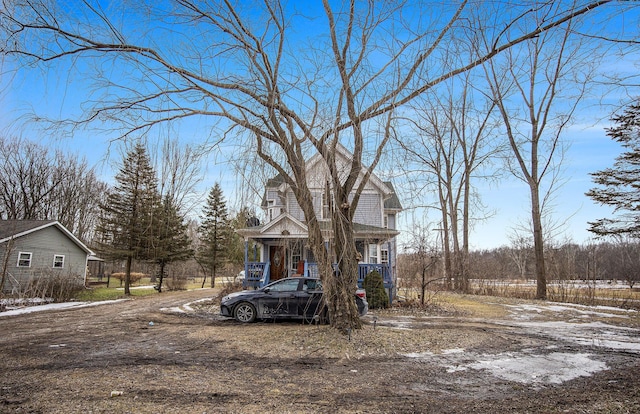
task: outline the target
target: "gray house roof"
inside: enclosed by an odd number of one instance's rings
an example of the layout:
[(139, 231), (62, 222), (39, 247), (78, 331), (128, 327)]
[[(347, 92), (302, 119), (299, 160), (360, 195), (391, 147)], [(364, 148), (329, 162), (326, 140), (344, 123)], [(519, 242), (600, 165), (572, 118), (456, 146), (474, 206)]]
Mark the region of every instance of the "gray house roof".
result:
[(384, 208), (387, 209), (391, 209), (400, 211), (403, 209), (394, 187), (391, 181), (386, 181), (384, 182), (392, 191), (392, 195), (384, 201)]
[(49, 227), (53, 226), (57, 228), (89, 255), (93, 255), (94, 253), (61, 224), (57, 221), (51, 220), (0, 220), (0, 243), (6, 242), (13, 238), (17, 238), (40, 230)]

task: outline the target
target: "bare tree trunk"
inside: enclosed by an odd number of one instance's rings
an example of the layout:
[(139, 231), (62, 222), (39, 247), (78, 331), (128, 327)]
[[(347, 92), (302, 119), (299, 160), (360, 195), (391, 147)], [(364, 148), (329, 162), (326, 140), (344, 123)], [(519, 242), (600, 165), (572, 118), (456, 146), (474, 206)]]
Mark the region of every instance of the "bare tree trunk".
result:
[(534, 241), (534, 251), (536, 275), (536, 298), (545, 300), (547, 297), (547, 290), (546, 271), (544, 251), (544, 241), (539, 198), (539, 192), (536, 186), (532, 186), (531, 193), (531, 201), (532, 207), (531, 209)]
[(131, 272), (132, 262), (132, 258), (129, 254), (126, 259), (125, 271), (124, 290), (124, 294), (128, 296), (130, 295), (130, 288)]
[(332, 285), (335, 285), (336, 289), (332, 294), (336, 296), (329, 311), (330, 317), (337, 322), (332, 323), (334, 327), (340, 330), (357, 329), (361, 328), (361, 322), (358, 316), (357, 306), (354, 297), (358, 278), (357, 271), (358, 267), (357, 252), (353, 235), (353, 226), (350, 216), (348, 204), (344, 205), (345, 201), (334, 210), (333, 219), (333, 227), (335, 251), (340, 253), (337, 259), (337, 263), (338, 269), (333, 278)]

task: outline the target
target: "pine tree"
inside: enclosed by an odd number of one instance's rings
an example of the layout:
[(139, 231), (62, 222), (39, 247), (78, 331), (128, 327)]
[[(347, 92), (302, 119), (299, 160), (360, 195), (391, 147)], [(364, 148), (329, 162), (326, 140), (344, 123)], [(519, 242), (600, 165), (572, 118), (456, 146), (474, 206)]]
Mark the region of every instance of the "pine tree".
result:
[(227, 259), (227, 244), (231, 238), (231, 229), (229, 224), (226, 203), (219, 183), (215, 183), (214, 187), (210, 190), (206, 204), (203, 209), (204, 216), (200, 229), (202, 245), (198, 253), (198, 257), (203, 266), (211, 272), (211, 287), (215, 287), (215, 280), (217, 269), (223, 265)]
[(157, 236), (154, 246), (154, 260), (159, 266), (159, 281), (157, 287), (158, 292), (161, 292), (166, 265), (172, 262), (179, 261), (183, 261), (193, 256), (193, 252), (191, 248), (191, 243), (187, 234), (187, 226), (182, 215), (181, 216), (174, 202), (170, 196), (166, 195), (162, 201), (161, 209), (159, 217), (159, 225), (157, 231)]
[(600, 204), (614, 207), (614, 217), (598, 219), (594, 222), (589, 222), (590, 231), (600, 236), (621, 235), (625, 234), (635, 237), (640, 236), (640, 100), (637, 103), (629, 106), (622, 114), (611, 119), (618, 125), (607, 130), (607, 135), (619, 143), (627, 150), (617, 157), (612, 168), (608, 168), (591, 174), (594, 182), (599, 186), (588, 191), (586, 195)]
[(126, 261), (125, 280), (124, 290), (126, 295), (130, 295), (130, 279), (131, 267), (133, 260), (148, 260), (153, 258), (153, 247), (156, 242), (160, 199), (157, 188), (157, 179), (144, 146), (138, 143), (126, 156), (120, 169), (115, 178), (117, 183), (115, 187), (108, 192), (106, 202), (101, 205), (102, 213), (97, 230), (100, 236), (100, 251), (109, 258)]
[(248, 207), (243, 207), (235, 216), (228, 221), (231, 228), (230, 239), (227, 250), (227, 259), (230, 263), (237, 264), (243, 264), (245, 257), (244, 240), (242, 236), (235, 232), (235, 230), (247, 228), (249, 223), (256, 220), (255, 215)]

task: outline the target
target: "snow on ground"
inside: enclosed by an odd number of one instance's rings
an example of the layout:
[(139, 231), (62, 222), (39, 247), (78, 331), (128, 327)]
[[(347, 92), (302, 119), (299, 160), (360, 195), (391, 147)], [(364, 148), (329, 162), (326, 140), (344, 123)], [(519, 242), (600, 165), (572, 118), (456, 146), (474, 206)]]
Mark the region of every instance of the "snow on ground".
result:
[[(589, 376), (597, 372), (608, 369), (606, 363), (598, 359), (598, 355), (588, 352), (594, 348), (640, 354), (640, 329), (611, 325), (591, 318), (627, 318), (639, 316), (637, 311), (608, 307), (591, 307), (579, 305), (550, 303), (509, 306), (510, 320), (494, 321), (496, 323), (521, 329), (526, 333), (553, 339), (558, 345), (526, 349), (516, 352), (494, 354), (478, 353), (460, 349), (443, 350), (439, 355), (429, 352), (403, 354), (405, 357), (426, 360), (439, 364), (450, 373), (471, 370), (482, 370), (502, 379), (531, 385), (558, 384), (582, 376)], [(563, 344), (585, 348), (585, 352), (561, 352), (556, 350)], [(407, 321), (403, 319), (398, 325), (406, 329)]]
[(122, 301), (127, 299), (117, 299), (119, 300), (114, 300), (94, 302), (74, 302), (52, 303), (43, 305), (29, 306), (8, 310), (0, 313), (0, 317), (18, 315), (37, 312), (66, 309), (88, 307), (103, 305)]
[(543, 354), (534, 353), (534, 350), (528, 349), (518, 353), (514, 352), (495, 354), (479, 354), (458, 349), (453, 350), (446, 350), (437, 355), (430, 352), (405, 354), (403, 356), (438, 363), (449, 373), (453, 373), (471, 370), (483, 370), (500, 379), (532, 385), (557, 384), (583, 376), (588, 376), (608, 368), (604, 362), (596, 360), (594, 355), (587, 353), (554, 352)]

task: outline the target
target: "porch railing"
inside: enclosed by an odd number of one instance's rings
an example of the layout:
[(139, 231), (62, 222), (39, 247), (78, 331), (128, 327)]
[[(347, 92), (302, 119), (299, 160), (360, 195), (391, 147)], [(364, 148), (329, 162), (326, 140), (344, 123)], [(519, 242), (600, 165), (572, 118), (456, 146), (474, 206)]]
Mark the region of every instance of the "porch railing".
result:
[[(389, 286), (393, 284), (390, 268), (388, 264), (359, 263), (358, 268), (358, 283), (360, 287), (366, 275), (375, 270), (379, 272), (383, 278), (385, 286)], [(319, 275), (317, 263), (308, 263), (305, 267), (307, 271), (304, 276), (311, 277), (319, 277)], [(334, 264), (334, 268), (338, 265)]]
[(358, 283), (360, 287), (363, 282), (365, 277), (371, 272), (376, 271), (382, 276), (384, 283), (385, 287), (392, 286), (393, 282), (389, 264), (387, 264), (360, 263), (358, 266)]
[[(243, 288), (259, 288), (266, 285), (270, 282), (270, 262), (248, 262), (245, 268), (245, 279), (243, 283)], [(388, 264), (359, 263), (358, 268), (358, 284), (361, 288), (365, 277), (373, 271), (378, 271), (383, 278), (385, 287), (391, 287), (393, 283), (391, 272)], [(304, 277), (320, 277), (319, 271), (317, 263), (306, 262), (304, 269)]]
[(269, 262), (250, 262), (245, 264), (245, 278), (243, 282), (243, 288), (259, 288), (269, 283)]

